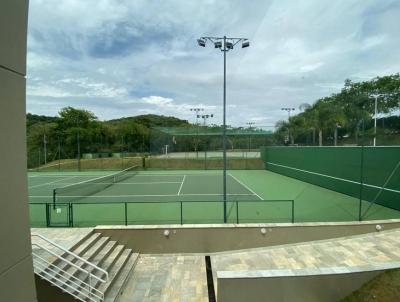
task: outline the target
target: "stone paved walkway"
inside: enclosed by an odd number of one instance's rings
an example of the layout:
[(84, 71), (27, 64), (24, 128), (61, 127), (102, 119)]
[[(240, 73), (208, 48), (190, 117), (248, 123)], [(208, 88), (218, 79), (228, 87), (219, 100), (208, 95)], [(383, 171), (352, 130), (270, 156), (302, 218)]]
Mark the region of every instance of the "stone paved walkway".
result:
[[(43, 236), (61, 246), (66, 249), (70, 249), (71, 248), (82, 239), (87, 236), (91, 231), (92, 233), (93, 228), (31, 228), (31, 234), (38, 234)], [(49, 249), (58, 254), (62, 254), (62, 250), (56, 248), (50, 244), (37, 237), (32, 237), (33, 243), (37, 242), (39, 244)], [(33, 249), (38, 250), (37, 247), (33, 246)]]
[[(217, 289), (217, 272), (237, 272), (279, 270), (284, 269), (294, 272), (299, 269), (317, 270), (323, 268), (339, 268), (344, 272), (359, 268), (364, 268), (370, 265), (377, 266), (400, 261), (400, 229), (385, 231), (341, 238), (278, 246), (217, 253), (211, 254), (214, 282)], [(208, 302), (208, 296), (204, 255), (200, 254), (174, 254), (154, 255), (142, 254), (139, 259), (128, 280), (119, 302), (191, 301)], [(68, 248), (72, 246), (89, 233), (93, 229), (32, 229), (32, 232), (36, 232), (45, 236)]]
[(205, 263), (204, 256), (182, 255), (159, 255), (155, 256), (149, 255), (141, 255), (139, 260), (130, 277), (126, 285), (124, 292), (117, 302), (176, 302), (180, 301), (191, 302), (208, 302), (208, 296)]
[(283, 269), (289, 269), (293, 270), (307, 268), (347, 267), (351, 268), (368, 266), (386, 262), (400, 261), (400, 230), (396, 229), (377, 233), (373, 233), (349, 237), (280, 246), (275, 247), (251, 249), (243, 251), (218, 253), (211, 256), (214, 275), (216, 271), (235, 271), (258, 270)]

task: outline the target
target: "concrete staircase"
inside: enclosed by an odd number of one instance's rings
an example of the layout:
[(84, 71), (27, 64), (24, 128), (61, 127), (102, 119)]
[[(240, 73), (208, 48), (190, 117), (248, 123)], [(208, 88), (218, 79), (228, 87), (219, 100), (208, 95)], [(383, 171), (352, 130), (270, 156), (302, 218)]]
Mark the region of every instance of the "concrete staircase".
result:
[(36, 274), (49, 282), (53, 285), (58, 287), (76, 299), (82, 301), (98, 301), (115, 302), (129, 275), (135, 266), (139, 255), (136, 253), (108, 237), (103, 236), (99, 233), (90, 233), (71, 248), (69, 251), (100, 268), (104, 270), (108, 273), (108, 279), (105, 283), (91, 277), (90, 283), (96, 292), (104, 294), (104, 299), (95, 297), (89, 298), (82, 293), (81, 288), (89, 283), (88, 275), (76, 267), (78, 267), (90, 272), (95, 276), (102, 278), (104, 273), (93, 268), (83, 261), (66, 253), (61, 256), (68, 261), (53, 258), (51, 268), (53, 269), (35, 270)]

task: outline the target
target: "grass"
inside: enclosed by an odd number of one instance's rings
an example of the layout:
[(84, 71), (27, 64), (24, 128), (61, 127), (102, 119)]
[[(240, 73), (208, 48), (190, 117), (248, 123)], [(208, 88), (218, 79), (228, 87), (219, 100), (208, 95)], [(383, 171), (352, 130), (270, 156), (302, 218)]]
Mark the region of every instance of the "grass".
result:
[(390, 270), (380, 274), (365, 284), (360, 288), (344, 299), (341, 302), (382, 302), (396, 302), (400, 300), (400, 269)]

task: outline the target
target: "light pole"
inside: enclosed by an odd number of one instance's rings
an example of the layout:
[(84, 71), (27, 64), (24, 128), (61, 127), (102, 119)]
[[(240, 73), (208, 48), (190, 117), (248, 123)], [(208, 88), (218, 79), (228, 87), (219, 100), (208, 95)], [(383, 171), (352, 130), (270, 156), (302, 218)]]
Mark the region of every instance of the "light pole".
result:
[(376, 142), (377, 128), (377, 103), (378, 95), (375, 95), (374, 112), (374, 131), (373, 146), (376, 146)]
[[(289, 107), (285, 107), (281, 108), (282, 111), (286, 111), (288, 114), (288, 122), (290, 125), (290, 119), (291, 111), (295, 111), (295, 108)], [(288, 133), (289, 145), (291, 140), (290, 132), (290, 128), (288, 125)]]
[(384, 97), (385, 95), (380, 93), (376, 93), (371, 95), (374, 97), (374, 131), (373, 146), (376, 146), (377, 126), (377, 122), (378, 108), (378, 98), (380, 97)]
[(213, 118), (213, 114), (207, 114), (205, 115), (201, 115), (201, 117), (203, 120), (203, 126), (206, 126), (207, 122), (206, 123), (207, 119), (212, 118)]
[(78, 171), (81, 171), (81, 158), (80, 141), (80, 134), (79, 121), (79, 117), (78, 115), (76, 119), (77, 131), (77, 153), (78, 167)]
[(46, 166), (47, 162), (47, 144), (46, 133), (44, 133), (43, 136), (44, 153), (44, 163)]
[(199, 112), (204, 111), (204, 108), (190, 108), (190, 112), (191, 111), (195, 112), (196, 122), (196, 145), (195, 143), (196, 158), (198, 158), (198, 137), (199, 125), (198, 120), (200, 117)]
[(249, 135), (249, 140), (248, 147), (250, 153), (251, 150), (251, 134), (252, 126), (255, 125), (255, 122), (247, 122), (246, 125), (247, 123), (250, 132)]
[(249, 47), (249, 43), (248, 39), (244, 38), (229, 38), (225, 36), (221, 37), (202, 37), (197, 40), (199, 46), (204, 47), (206, 46), (206, 42), (208, 41), (212, 43), (216, 49), (220, 49), (223, 53), (224, 63), (224, 72), (223, 95), (223, 191), (224, 213), (224, 222), (227, 223), (227, 199), (226, 176), (227, 163), (226, 152), (226, 54), (229, 50), (233, 50), (234, 46), (241, 42), (243, 48)]

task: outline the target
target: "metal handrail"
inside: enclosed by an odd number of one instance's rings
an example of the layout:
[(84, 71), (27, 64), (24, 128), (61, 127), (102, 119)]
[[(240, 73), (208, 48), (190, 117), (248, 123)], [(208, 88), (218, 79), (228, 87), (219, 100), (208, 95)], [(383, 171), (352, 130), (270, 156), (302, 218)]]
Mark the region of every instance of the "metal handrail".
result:
[[(55, 261), (51, 262), (42, 257), (32, 248), (32, 255), (35, 270), (40, 270), (39, 275), (62, 290), (67, 292), (79, 300), (87, 301), (78, 296), (81, 294), (84, 298), (94, 302), (104, 301), (104, 293), (103, 293), (92, 285), (92, 279), (94, 279), (98, 282), (104, 283), (108, 281), (108, 272), (83, 258), (59, 245), (40, 234), (32, 233), (30, 237), (37, 237), (57, 248), (64, 252), (62, 256), (36, 242), (32, 242), (32, 246), (40, 249), (55, 257), (58, 260), (75, 268), (80, 272), (84, 274), (85, 278), (79, 278), (70, 273), (66, 270), (54, 264)], [(89, 269), (84, 269), (66, 258), (69, 256), (84, 263), (90, 267)], [(102, 273), (101, 277), (97, 276), (92, 272), (96, 270)], [(75, 294), (77, 292), (80, 294)]]
[[(109, 276), (107, 271), (99, 267), (83, 258), (65, 248), (59, 245), (45, 237), (41, 235), (36, 233), (32, 233), (31, 236), (32, 237), (38, 237), (56, 247), (61, 250), (65, 253), (83, 262), (89, 266), (93, 267), (93, 269), (97, 270), (103, 273), (106, 277), (107, 278), (103, 281), (105, 282), (107, 281)], [(50, 252), (48, 249), (41, 246), (40, 247), (42, 248), (49, 252)], [(56, 255), (54, 256), (60, 257), (62, 257), (58, 255)]]
[[(57, 271), (49, 267), (54, 267), (58, 269), (57, 266), (38, 255), (34, 254), (35, 257), (40, 259), (43, 262), (33, 261), (43, 269), (37, 272), (37, 273), (43, 276), (43, 274), (49, 277), (48, 281), (65, 291), (66, 289), (56, 283), (52, 282), (52, 280), (56, 276), (60, 278), (65, 279), (66, 283), (61, 284), (73, 290), (73, 292), (67, 292), (75, 296), (74, 292), (81, 290), (86, 291), (88, 295), (94, 296), (100, 299), (104, 299), (104, 293), (95, 288), (87, 288), (81, 285), (86, 285), (87, 283), (82, 282), (82, 280), (71, 274), (65, 271), (61, 274), (59, 270)], [(81, 284), (73, 281), (70, 279), (78, 280)], [(77, 286), (75, 288), (68, 283), (68, 282)], [(54, 275), (50, 275), (49, 271), (54, 273)], [(67, 278), (64, 274), (70, 277), (71, 278)], [(94, 294), (90, 291), (97, 292)]]
[[(32, 246), (36, 246), (44, 250), (54, 256), (57, 257), (58, 260), (61, 260), (69, 265), (73, 266), (74, 267), (78, 270), (83, 272), (86, 274), (91, 274), (91, 271), (84, 269), (72, 262), (62, 256), (61, 256), (56, 253), (51, 251), (36, 243), (32, 243)], [(99, 281), (103, 283), (107, 281), (100, 278), (93, 274), (93, 277)], [(35, 252), (35, 254), (32, 252), (35, 256), (37, 255)], [(62, 269), (59, 269), (59, 271), (62, 271)]]

